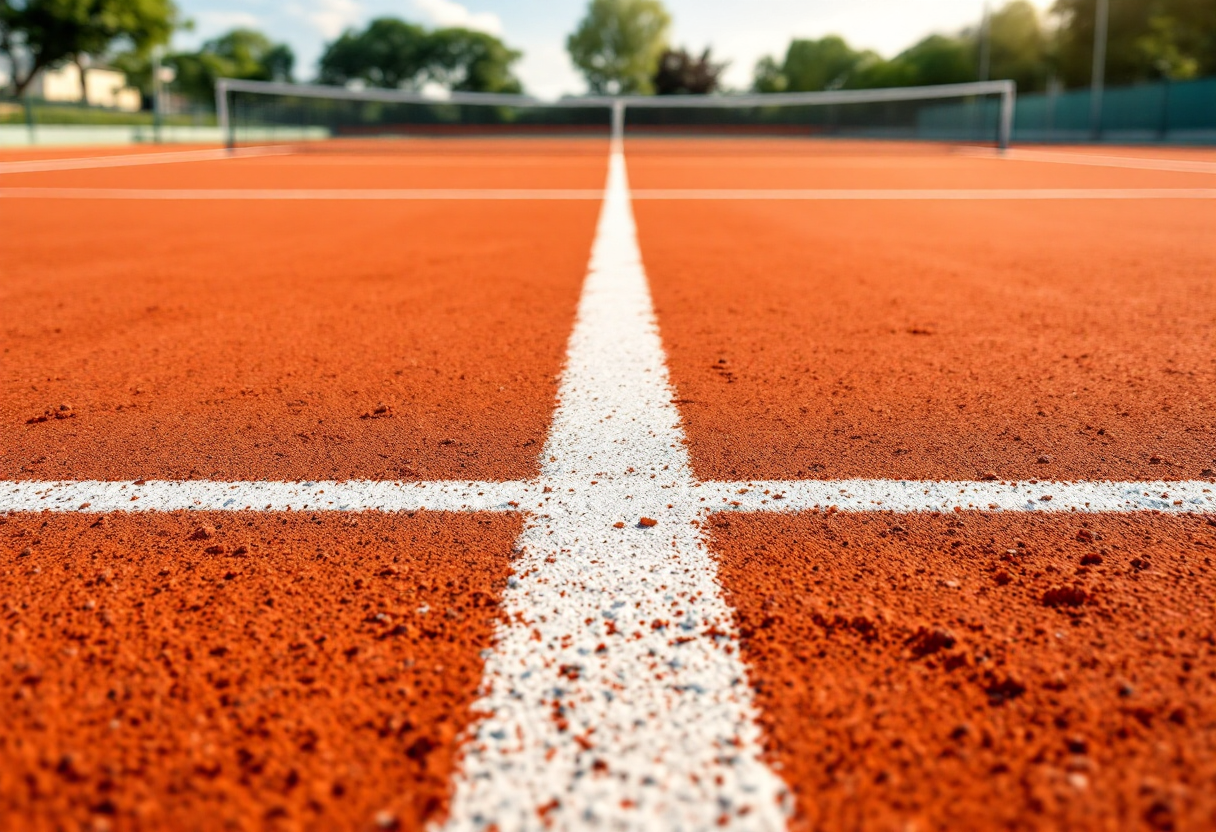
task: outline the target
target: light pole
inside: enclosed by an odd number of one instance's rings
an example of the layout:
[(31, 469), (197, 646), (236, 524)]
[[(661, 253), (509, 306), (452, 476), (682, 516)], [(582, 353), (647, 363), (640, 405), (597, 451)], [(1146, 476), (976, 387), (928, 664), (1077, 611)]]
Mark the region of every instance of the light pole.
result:
[(980, 30), (980, 43), (979, 60), (978, 81), (989, 81), (991, 56), (991, 19), (989, 3), (985, 0), (983, 7), (983, 13)]
[(1092, 70), (1091, 75), (1091, 107), (1090, 120), (1092, 141), (1098, 141), (1101, 136), (1101, 124), (1103, 107), (1104, 82), (1109, 20), (1109, 0), (1097, 0)]
[(164, 112), (164, 102), (165, 86), (175, 81), (176, 71), (172, 66), (163, 66), (161, 50), (157, 49), (153, 54), (153, 111), (154, 141), (158, 144), (162, 143), (162, 124)]
[(152, 101), (153, 107), (153, 131), (154, 143), (161, 144), (161, 61), (159, 48), (154, 48), (153, 53), (152, 75), (153, 87)]

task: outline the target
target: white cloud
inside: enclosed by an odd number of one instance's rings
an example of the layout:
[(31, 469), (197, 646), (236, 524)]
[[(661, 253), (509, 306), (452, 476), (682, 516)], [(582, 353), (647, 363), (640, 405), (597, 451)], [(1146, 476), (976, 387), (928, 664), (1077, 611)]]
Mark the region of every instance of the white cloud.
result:
[(263, 25), (260, 19), (252, 13), (243, 11), (202, 11), (195, 16), (200, 30), (207, 33), (228, 31), (237, 28), (247, 28), (258, 29)]
[(361, 4), (355, 0), (313, 0), (301, 6), (296, 5), (294, 11), (302, 16), (319, 32), (327, 39), (334, 39), (345, 29), (359, 22), (363, 15)]
[(586, 84), (574, 66), (563, 46), (546, 42), (538, 44), (525, 44), (524, 57), (515, 68), (515, 73), (520, 79), (528, 93), (543, 98), (555, 99), (566, 93), (586, 91)]
[(497, 14), (490, 12), (472, 12), (465, 6), (453, 0), (413, 0), (413, 4), (417, 11), (434, 25), (444, 27), (461, 27), (497, 35), (502, 33), (502, 22)]

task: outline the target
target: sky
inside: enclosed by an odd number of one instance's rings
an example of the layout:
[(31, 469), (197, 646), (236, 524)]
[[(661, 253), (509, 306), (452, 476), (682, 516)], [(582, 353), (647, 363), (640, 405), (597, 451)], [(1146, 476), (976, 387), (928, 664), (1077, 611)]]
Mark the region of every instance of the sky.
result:
[[(514, 69), (529, 93), (548, 98), (585, 91), (585, 85), (566, 54), (565, 40), (582, 16), (588, 0), (311, 0), (177, 0), (187, 17), (194, 21), (194, 30), (176, 35), (175, 46), (187, 49), (237, 26), (254, 27), (291, 46), (297, 56), (296, 75), (298, 80), (311, 80), (324, 44), (349, 26), (359, 26), (377, 16), (394, 16), (431, 26), (463, 26), (493, 33), (525, 55)], [(982, 17), (984, 0), (710, 0), (664, 0), (673, 18), (672, 43), (697, 51), (711, 45), (717, 59), (730, 61), (725, 79), (728, 87), (748, 88), (755, 62), (765, 54), (782, 55), (791, 38), (842, 34), (855, 48), (868, 48), (890, 57), (931, 32), (950, 32), (975, 23)], [(1046, 7), (1051, 0), (1033, 0), (1037, 6)]]

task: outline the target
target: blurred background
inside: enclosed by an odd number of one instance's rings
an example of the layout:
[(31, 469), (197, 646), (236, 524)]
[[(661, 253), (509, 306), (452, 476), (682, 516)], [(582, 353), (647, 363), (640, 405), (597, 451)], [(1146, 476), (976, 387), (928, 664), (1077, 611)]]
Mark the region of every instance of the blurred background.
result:
[(1211, 0), (945, 0), (911, 3), (894, 0), (573, 0), (288, 0), (0, 0), (0, 145), (171, 141), (216, 142), (215, 79), (226, 78), (413, 90), (440, 98), (452, 91), (524, 93), (548, 99), (592, 93), (657, 95), (766, 93), (921, 86), (1010, 78), (1019, 86), (1014, 140), (1216, 143), (1216, 3)]

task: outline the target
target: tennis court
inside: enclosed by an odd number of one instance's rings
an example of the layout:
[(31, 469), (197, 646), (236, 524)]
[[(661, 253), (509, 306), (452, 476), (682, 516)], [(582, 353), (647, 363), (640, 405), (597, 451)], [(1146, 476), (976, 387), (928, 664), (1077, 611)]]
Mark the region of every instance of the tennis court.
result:
[(595, 135), (289, 143), (175, 157), (129, 153), (66, 165), (62, 153), (0, 159), (1, 250), (0, 553), (4, 558), (0, 813), (31, 828), (386, 828), (514, 829), (580, 826), (767, 829), (1206, 828), (1216, 825), (1216, 285), (1216, 152), (1067, 148), (1002, 154), (964, 142)]

